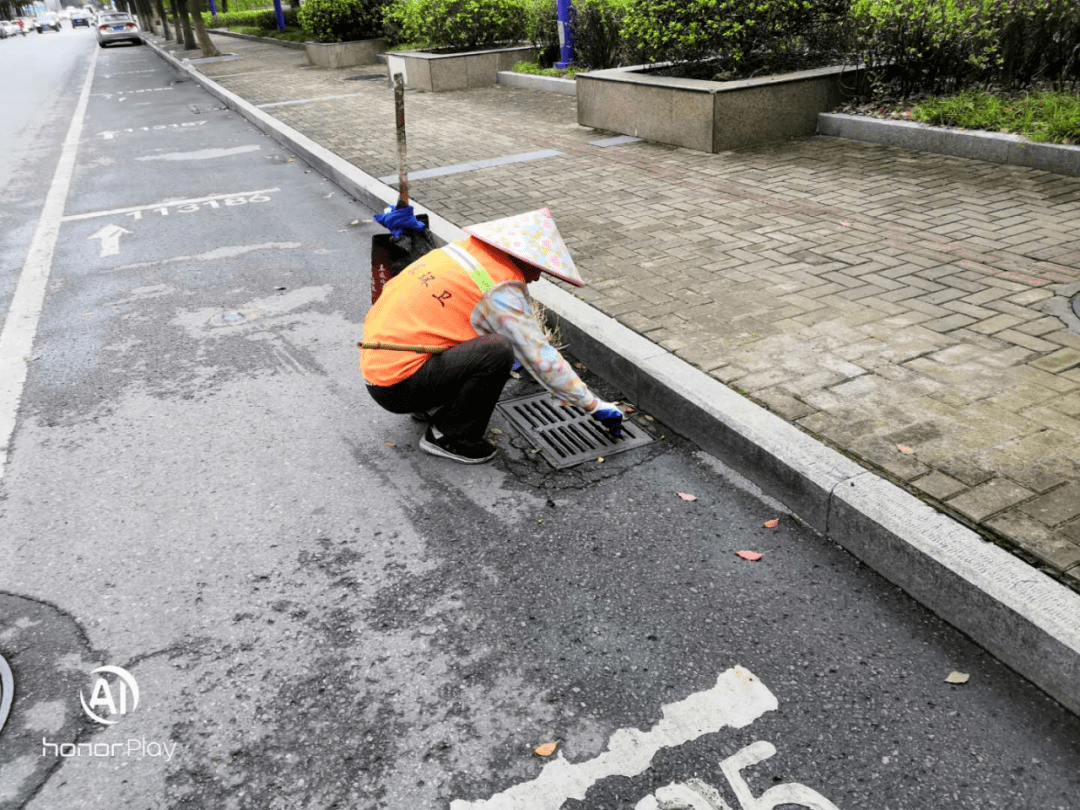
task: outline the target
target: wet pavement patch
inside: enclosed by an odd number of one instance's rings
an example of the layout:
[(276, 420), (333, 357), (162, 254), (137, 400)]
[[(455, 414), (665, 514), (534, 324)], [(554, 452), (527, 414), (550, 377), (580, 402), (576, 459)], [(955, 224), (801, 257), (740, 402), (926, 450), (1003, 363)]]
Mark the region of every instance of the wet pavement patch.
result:
[(615, 439), (584, 410), (575, 406), (561, 406), (552, 401), (551, 394), (544, 393), (503, 401), (496, 406), (510, 424), (534, 446), (553, 467), (559, 469), (608, 456), (653, 442), (651, 436), (635, 424), (624, 422), (621, 438)]
[(66, 751), (87, 732), (89, 724), (80, 707), (79, 695), (92, 661), (92, 652), (82, 630), (73, 619), (50, 605), (34, 600), (8, 594), (0, 594), (0, 616), (4, 617), (0, 635), (1, 684), (0, 709), (7, 707), (6, 718), (0, 719), (0, 807), (22, 807), (40, 788), (62, 761), (54, 752)]

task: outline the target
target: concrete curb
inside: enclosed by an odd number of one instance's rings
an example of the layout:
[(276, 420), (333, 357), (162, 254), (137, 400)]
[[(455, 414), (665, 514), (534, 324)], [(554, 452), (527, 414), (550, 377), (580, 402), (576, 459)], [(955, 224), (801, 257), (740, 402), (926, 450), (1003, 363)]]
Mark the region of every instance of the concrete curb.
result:
[(577, 84), (575, 80), (548, 76), (519, 73), (511, 71), (500, 71), (496, 73), (497, 83), (521, 88), (547, 92), (554, 92), (573, 96), (577, 96)]
[[(652, 414), (756, 483), (768, 494), (789, 506), (799, 517), (905, 591), (1075, 713), (1080, 714), (1080, 595), (821, 443), (552, 283), (541, 281), (531, 286), (532, 295), (555, 316), (576, 357), (619, 387), (636, 406)], [(238, 97), (149, 42), (162, 57), (291, 150), (365, 204), (377, 209), (394, 203), (397, 192)], [(430, 215), (433, 233), (445, 242), (465, 237), (464, 232), (454, 224), (417, 205)]]
[(1016, 135), (942, 127), (932, 127), (916, 122), (877, 119), (834, 113), (821, 113), (818, 117), (818, 134), (858, 141), (894, 146), (914, 151), (928, 152), (1009, 165), (1023, 166), (1071, 176), (1080, 176), (1080, 146), (1038, 143)]

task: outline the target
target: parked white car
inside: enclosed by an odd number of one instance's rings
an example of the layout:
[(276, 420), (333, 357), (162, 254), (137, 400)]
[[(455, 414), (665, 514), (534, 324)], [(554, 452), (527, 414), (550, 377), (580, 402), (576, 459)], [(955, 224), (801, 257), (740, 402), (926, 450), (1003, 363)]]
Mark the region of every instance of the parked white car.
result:
[(98, 15), (96, 26), (98, 45), (103, 48), (112, 43), (119, 42), (130, 42), (136, 45), (143, 44), (142, 33), (138, 24), (130, 14), (119, 12), (103, 12)]

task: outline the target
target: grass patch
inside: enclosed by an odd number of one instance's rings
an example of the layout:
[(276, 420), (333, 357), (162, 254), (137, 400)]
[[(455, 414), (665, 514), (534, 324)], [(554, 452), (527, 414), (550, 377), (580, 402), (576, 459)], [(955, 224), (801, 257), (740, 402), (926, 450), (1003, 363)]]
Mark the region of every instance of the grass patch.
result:
[(915, 106), (911, 112), (914, 119), (928, 124), (1020, 134), (1033, 141), (1064, 144), (1080, 144), (1080, 95), (1060, 92), (1036, 92), (1014, 97), (997, 95), (984, 91), (968, 91), (956, 96), (930, 99)]
[(544, 68), (534, 62), (524, 61), (515, 64), (513, 68), (513, 72), (534, 75), (550, 76), (551, 77), (572, 79), (580, 69), (574, 68), (562, 69), (552, 68)]

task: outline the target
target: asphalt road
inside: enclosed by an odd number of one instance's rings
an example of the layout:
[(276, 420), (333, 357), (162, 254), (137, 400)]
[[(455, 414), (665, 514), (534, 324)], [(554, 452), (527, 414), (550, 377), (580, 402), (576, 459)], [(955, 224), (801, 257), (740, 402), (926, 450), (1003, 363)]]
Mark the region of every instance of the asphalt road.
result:
[[(1080, 721), (936, 618), (658, 422), (633, 415), (654, 443), (556, 472), (499, 416), (501, 454), (491, 466), (464, 467), (419, 453), (420, 424), (378, 410), (364, 392), (354, 345), (369, 298), (368, 271), (371, 213), (140, 47), (95, 48), (91, 33), (66, 31), (13, 41), (39, 66), (19, 83), (25, 97), (46, 100), (3, 121), (0, 146), (15, 159), (4, 177), (0, 409), (4, 464), (0, 492), (0, 653), (11, 665), (16, 693), (8, 719), (0, 718), (0, 806), (24, 808), (530, 808), (820, 808), (998, 808), (1075, 810), (1080, 804)], [(15, 69), (25, 57), (0, 42), (0, 70)], [(508, 396), (537, 390), (524, 378), (510, 383)], [(532, 749), (557, 740), (558, 751), (545, 760)], [(606, 399), (620, 394), (582, 370)], [(954, 670), (970, 676), (963, 685), (945, 681)]]

